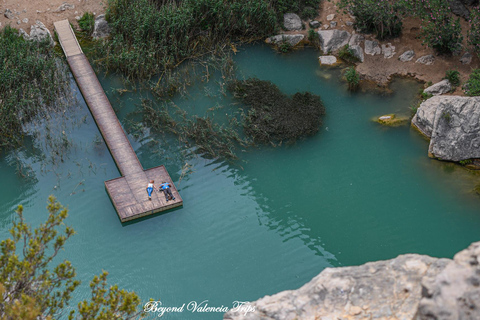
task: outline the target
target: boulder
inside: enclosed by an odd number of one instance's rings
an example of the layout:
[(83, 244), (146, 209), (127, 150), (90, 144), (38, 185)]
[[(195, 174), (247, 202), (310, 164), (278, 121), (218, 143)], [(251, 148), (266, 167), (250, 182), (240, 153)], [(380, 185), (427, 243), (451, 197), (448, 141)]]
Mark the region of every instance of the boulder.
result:
[(43, 41), (44, 39), (48, 39), (48, 40), (53, 46), (53, 39), (50, 32), (46, 27), (41, 21), (37, 20), (35, 24), (31, 25), (31, 29), (29, 37), (31, 40), (38, 41)]
[(278, 35), (267, 38), (266, 42), (269, 43), (279, 45), (277, 44), (285, 43), (285, 42), (291, 45), (292, 47), (297, 45), (299, 43), (304, 39), (304, 35), (298, 34), (288, 35), (290, 34), (280, 34), (282, 35)]
[(327, 268), (309, 282), (297, 290), (284, 291), (272, 296), (266, 296), (256, 301), (245, 304), (243, 309), (231, 310), (224, 315), (224, 320), (273, 320), (302, 319), (335, 320), (339, 319), (358, 320), (372, 319), (383, 320), (476, 320), (480, 318), (480, 241), (455, 255), (454, 259), (438, 258), (414, 254), (401, 255), (394, 259), (367, 263), (361, 266), (334, 268)]
[(331, 21), (330, 23), (330, 27), (333, 28), (337, 26), (337, 22), (335, 21)]
[(381, 54), (381, 49), (377, 41), (365, 40), (365, 53), (370, 55), (374, 55)]
[(468, 20), (470, 16), (470, 12), (469, 11), (462, 2), (463, 1), (457, 0), (448, 0), (450, 6), (450, 10), (455, 14), (459, 16), (464, 18), (464, 19)]
[(445, 79), (425, 89), (424, 92), (435, 96), (436, 95), (440, 95), (451, 91), (452, 90), (452, 86), (449, 80), (447, 79)]
[(14, 15), (10, 9), (6, 9), (4, 13), (4, 16), (9, 19), (15, 19), (15, 16)]
[(54, 11), (52, 12), (62, 12), (66, 10), (70, 10), (75, 8), (75, 5), (71, 4), (66, 3), (68, 2), (64, 2)]
[(293, 13), (286, 13), (284, 16), (284, 26), (285, 30), (290, 30), (288, 31), (297, 30), (301, 30), (302, 28), (302, 22), (300, 18), (297, 14)]
[(419, 63), (427, 65), (430, 65), (434, 63), (435, 59), (436, 58), (432, 55), (427, 55), (423, 56), (418, 59), (417, 59), (415, 63)]
[(384, 56), (384, 58), (389, 59), (393, 57), (396, 53), (395, 50), (395, 46), (392, 46), (391, 43), (386, 44), (388, 45), (382, 44), (381, 49), (382, 47), (382, 52)]
[(364, 54), (363, 49), (359, 46), (361, 45), (349, 45), (349, 49), (351, 50), (353, 54), (360, 62), (364, 62)]
[(334, 52), (346, 45), (349, 41), (351, 36), (349, 32), (335, 29), (336, 30), (326, 30), (318, 31), (319, 39), (321, 48), (324, 53)]
[(409, 50), (405, 52), (398, 58), (398, 59), (403, 62), (406, 62), (412, 60), (415, 55), (415, 52), (413, 50)]
[(474, 158), (480, 158), (480, 97), (442, 96), (434, 96), (421, 104), (412, 120), (412, 124), (430, 139), (429, 152), (430, 156), (449, 161), (459, 161)]
[(463, 64), (470, 64), (472, 60), (472, 54), (468, 53), (470, 52), (465, 52), (459, 61)]
[(332, 55), (328, 56), (321, 56), (320, 55), (319, 60), (322, 65), (333, 65), (337, 63), (337, 58), (335, 56), (331, 56)]
[(105, 16), (103, 13), (102, 15), (98, 15), (95, 19), (94, 28), (92, 35), (94, 39), (104, 38), (110, 35), (110, 28), (107, 21), (106, 22)]
[(312, 22), (311, 20), (309, 24), (310, 26), (310, 27), (315, 29), (320, 27), (321, 25), (322, 24), (318, 21), (314, 20)]
[(349, 41), (349, 46), (360, 45), (362, 41), (366, 40), (365, 39), (363, 35), (357, 34), (353, 34), (355, 35), (352, 35)]
[(327, 21), (331, 21), (335, 18), (335, 14), (331, 14), (327, 15)]
[(327, 268), (309, 282), (297, 290), (284, 291), (272, 296), (266, 296), (248, 305), (253, 312), (231, 310), (224, 315), (224, 320), (271, 320), (302, 319), (335, 320), (339, 319), (358, 320), (370, 319), (387, 320), (413, 320), (416, 313), (418, 305), (422, 297), (422, 279), (433, 280), (442, 271), (451, 260), (434, 258), (423, 255), (407, 254), (391, 260), (372, 262), (360, 266), (333, 268)]

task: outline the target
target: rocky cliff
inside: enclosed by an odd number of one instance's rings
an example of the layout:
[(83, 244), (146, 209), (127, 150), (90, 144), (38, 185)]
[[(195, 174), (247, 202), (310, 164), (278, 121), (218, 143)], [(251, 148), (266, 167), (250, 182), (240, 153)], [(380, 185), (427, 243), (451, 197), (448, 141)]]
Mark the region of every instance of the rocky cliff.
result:
[(425, 101), (421, 104), (412, 120), (412, 124), (428, 137), (430, 138), (429, 155), (443, 160), (458, 161), (475, 158), (480, 158), (480, 98), (476, 97), (444, 96), (435, 96)]
[(393, 320), (432, 320), (436, 319), (449, 320), (480, 320), (480, 241), (457, 254), (453, 260), (433, 258), (428, 256), (414, 254), (402, 255), (392, 260), (373, 262), (354, 267), (328, 268), (298, 290), (285, 291), (272, 296), (267, 296), (251, 303), (251, 307), (255, 307), (255, 312), (229, 312), (224, 315), (225, 320), (336, 320), (384, 319)]

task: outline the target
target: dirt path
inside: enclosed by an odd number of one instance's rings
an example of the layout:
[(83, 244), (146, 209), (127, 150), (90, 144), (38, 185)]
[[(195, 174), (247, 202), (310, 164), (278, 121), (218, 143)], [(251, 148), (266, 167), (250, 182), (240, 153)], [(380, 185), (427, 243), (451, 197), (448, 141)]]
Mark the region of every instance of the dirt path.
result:
[[(65, 3), (75, 6), (74, 8), (59, 12), (55, 12), (66, 0), (0, 0), (0, 29), (9, 24), (13, 27), (19, 29), (21, 28), (30, 34), (30, 26), (36, 23), (36, 20), (40, 20), (53, 33), (53, 22), (60, 20), (67, 19), (72, 23), (76, 25), (76, 16), (81, 16), (86, 12), (91, 12), (97, 15), (104, 13), (104, 1), (86, 0), (70, 0)], [(9, 19), (4, 15), (6, 8), (13, 12), (14, 19)], [(26, 23), (24, 19), (29, 19)]]

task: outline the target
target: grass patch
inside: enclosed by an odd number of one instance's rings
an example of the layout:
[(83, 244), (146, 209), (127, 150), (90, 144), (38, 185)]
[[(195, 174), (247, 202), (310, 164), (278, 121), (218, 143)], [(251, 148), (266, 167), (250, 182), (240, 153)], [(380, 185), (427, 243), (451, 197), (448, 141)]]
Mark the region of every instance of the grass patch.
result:
[(465, 93), (470, 96), (479, 96), (480, 94), (480, 69), (474, 69), (470, 75), (468, 80), (467, 81), (464, 86)]

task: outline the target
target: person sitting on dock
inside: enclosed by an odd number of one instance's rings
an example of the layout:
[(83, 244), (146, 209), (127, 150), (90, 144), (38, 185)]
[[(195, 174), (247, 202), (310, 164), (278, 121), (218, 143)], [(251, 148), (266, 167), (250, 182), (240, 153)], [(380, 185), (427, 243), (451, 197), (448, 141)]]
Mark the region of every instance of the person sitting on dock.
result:
[(150, 180), (150, 182), (147, 186), (146, 190), (148, 195), (149, 200), (151, 200), (151, 196), (153, 191), (155, 188), (154, 184), (154, 180)]
[(162, 183), (159, 188), (159, 191), (163, 191), (165, 195), (167, 203), (170, 200), (175, 200), (175, 198), (172, 193), (171, 189), (171, 185), (170, 184), (166, 182), (162, 182)]

